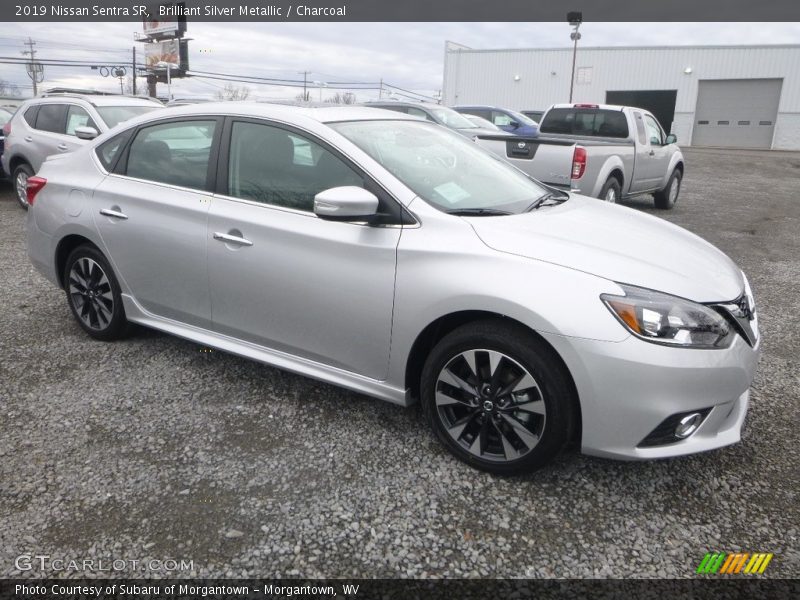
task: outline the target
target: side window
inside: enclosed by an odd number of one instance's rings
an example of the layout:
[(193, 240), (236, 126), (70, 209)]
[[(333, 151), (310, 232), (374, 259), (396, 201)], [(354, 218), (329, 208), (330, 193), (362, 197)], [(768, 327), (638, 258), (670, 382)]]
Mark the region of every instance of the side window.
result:
[(298, 134), (276, 127), (248, 122), (234, 122), (231, 134), (228, 171), (228, 195), (273, 205), (312, 212), (314, 195), (326, 189), (343, 186), (364, 186), (363, 179), (337, 156), (319, 144)]
[(131, 177), (162, 183), (202, 190), (206, 189), (210, 155), (216, 124), (214, 120), (194, 120), (181, 122), (172, 122), (146, 127), (138, 131), (131, 145), (128, 156), (126, 174)]
[(647, 143), (647, 137), (642, 115), (640, 112), (635, 112), (634, 114), (638, 137), (639, 144), (646, 145)]
[(501, 127), (511, 126), (510, 125), (513, 119), (509, 116), (503, 113), (496, 111), (492, 111), (492, 121), (496, 126)]
[(42, 104), (40, 106), (36, 121), (35, 128), (39, 130), (63, 134), (65, 131), (65, 123), (67, 106), (63, 104)]
[(74, 105), (70, 105), (67, 112), (66, 131), (66, 135), (75, 135), (75, 129), (78, 127), (92, 127), (99, 131), (99, 129), (86, 111), (86, 110), (81, 107)]
[(95, 151), (98, 158), (106, 171), (111, 171), (120, 152), (131, 135), (131, 131), (126, 131), (101, 144)]
[(422, 118), (426, 120), (431, 121), (432, 120), (426, 112), (417, 108), (413, 107), (409, 107), (403, 112), (407, 112), (409, 115)]
[(36, 119), (39, 111), (39, 105), (33, 105), (27, 109), (23, 115), (24, 120), (26, 121), (28, 125), (35, 128), (36, 123)]
[(661, 129), (655, 119), (649, 115), (645, 115), (644, 117), (650, 143), (654, 145), (663, 145), (664, 141)]

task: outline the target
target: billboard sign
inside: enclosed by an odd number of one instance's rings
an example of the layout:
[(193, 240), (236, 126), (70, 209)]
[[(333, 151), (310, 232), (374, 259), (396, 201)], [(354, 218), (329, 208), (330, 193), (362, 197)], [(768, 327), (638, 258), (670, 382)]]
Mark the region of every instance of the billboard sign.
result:
[[(155, 3), (149, 5), (146, 13), (143, 18), (143, 32), (145, 36), (151, 39), (159, 39), (173, 37), (181, 37), (186, 30), (186, 24), (185, 17), (180, 17), (176, 15), (182, 12), (175, 7), (181, 7), (186, 6), (182, 3)], [(167, 8), (170, 10), (162, 10), (162, 8)]]
[(160, 68), (156, 66), (158, 62), (163, 62), (176, 64), (180, 64), (180, 48), (178, 39), (171, 39), (171, 40), (149, 43), (145, 45), (145, 59), (147, 67), (151, 69)]

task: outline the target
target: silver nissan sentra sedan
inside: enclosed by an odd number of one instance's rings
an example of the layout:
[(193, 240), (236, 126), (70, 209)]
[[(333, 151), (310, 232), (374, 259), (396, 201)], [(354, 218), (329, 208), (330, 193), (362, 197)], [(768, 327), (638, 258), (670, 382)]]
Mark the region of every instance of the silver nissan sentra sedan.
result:
[(739, 441), (760, 348), (754, 299), (744, 273), (718, 249), (684, 229), (630, 209), (550, 189), (461, 136), (435, 124), (380, 109), (360, 107), (305, 108), (251, 103), (225, 103), (171, 108), (130, 121), (71, 154), (50, 158), (29, 182), (28, 244), (30, 259), (47, 278), (62, 288), (76, 321), (90, 336), (103, 341), (119, 339), (132, 322), (405, 406), (419, 399), (428, 422), (447, 450), (472, 465), (496, 473), (520, 473), (542, 466), (571, 441), (588, 454), (624, 459), (654, 459), (715, 449)]

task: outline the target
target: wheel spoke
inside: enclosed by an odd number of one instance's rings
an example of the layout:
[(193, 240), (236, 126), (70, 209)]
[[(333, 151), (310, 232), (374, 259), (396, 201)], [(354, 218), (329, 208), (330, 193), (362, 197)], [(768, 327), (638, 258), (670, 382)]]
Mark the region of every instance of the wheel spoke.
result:
[(481, 425), (480, 431), (479, 431), (469, 448), (469, 451), (476, 456), (482, 456), (487, 446), (487, 437), (490, 418), (486, 418)]
[(538, 391), (538, 385), (532, 376), (526, 372), (524, 372), (516, 378), (509, 384), (497, 393), (497, 397), (502, 397), (513, 392), (518, 392), (532, 388), (536, 388)]
[(439, 376), (439, 380), (461, 389), (476, 397), (479, 395), (477, 389), (453, 373), (448, 366), (443, 369)]
[(459, 440), (465, 429), (473, 420), (480, 411), (476, 410), (453, 423), (448, 429), (449, 434), (457, 441)]
[(504, 413), (500, 413), (502, 419), (512, 427), (515, 433), (526, 446), (529, 449), (534, 447), (538, 443), (539, 437), (530, 431), (519, 421), (511, 415)]
[(530, 401), (508, 406), (506, 410), (512, 412), (517, 410), (540, 415), (545, 415), (546, 411), (544, 402), (541, 398), (536, 400)]
[(498, 424), (493, 422), (494, 427), (500, 436), (504, 451), (504, 455), (507, 460), (512, 460), (519, 457), (520, 454), (513, 446)]
[(461, 355), (469, 367), (477, 382), (479, 380), (479, 376), (478, 372), (476, 356), (476, 351), (472, 350), (472, 351), (465, 352)]
[(436, 391), (436, 402), (437, 406), (459, 405), (466, 406), (472, 408), (469, 402), (464, 400), (453, 397), (441, 391)]

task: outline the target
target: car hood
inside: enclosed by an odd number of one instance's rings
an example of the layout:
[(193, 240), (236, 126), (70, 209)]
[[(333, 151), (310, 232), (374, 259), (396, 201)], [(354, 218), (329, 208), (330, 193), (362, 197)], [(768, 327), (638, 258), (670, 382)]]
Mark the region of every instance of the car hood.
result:
[(531, 212), (512, 216), (467, 218), (479, 238), (492, 249), (547, 262), (582, 271), (614, 281), (661, 291), (699, 302), (731, 301), (741, 295), (744, 285), (741, 271), (730, 258), (708, 242), (684, 229), (658, 218), (628, 208), (573, 194), (569, 201), (556, 206), (544, 206)]

